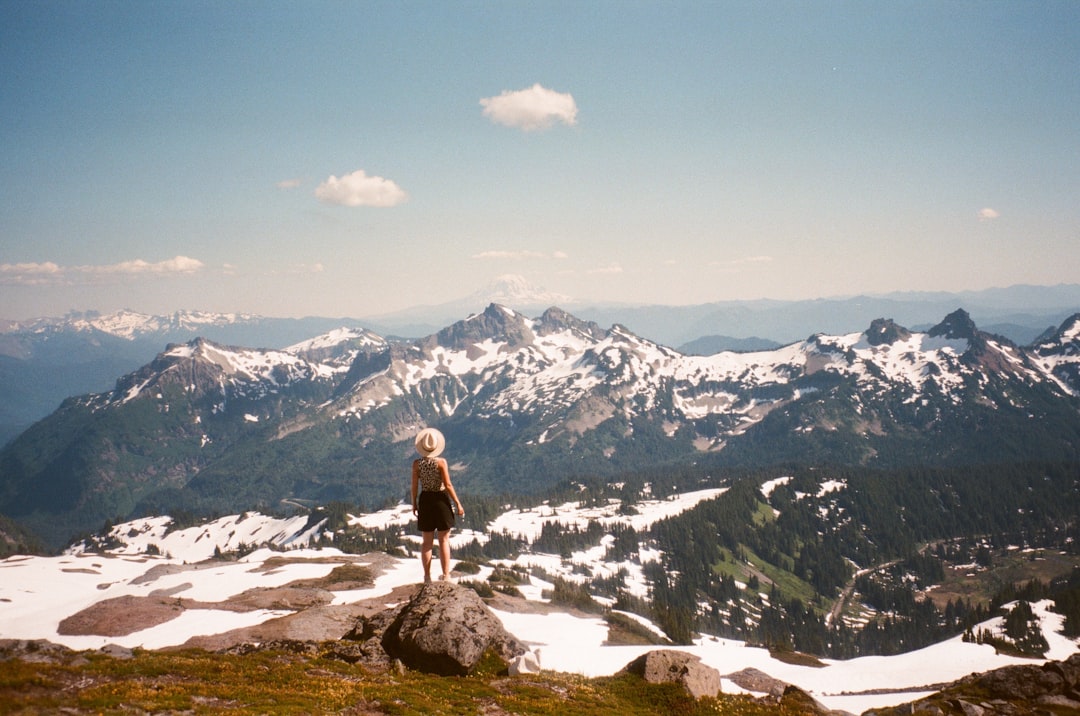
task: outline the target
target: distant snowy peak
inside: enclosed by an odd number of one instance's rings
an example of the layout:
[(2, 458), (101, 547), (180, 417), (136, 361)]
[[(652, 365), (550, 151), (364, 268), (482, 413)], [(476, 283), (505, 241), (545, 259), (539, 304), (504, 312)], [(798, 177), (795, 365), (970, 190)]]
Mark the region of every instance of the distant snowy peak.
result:
[(1075, 354), (1080, 351), (1080, 313), (1076, 313), (1065, 320), (1055, 332), (1047, 338), (1039, 342), (1036, 347), (1039, 350), (1060, 350)]
[(566, 295), (548, 291), (544, 288), (532, 285), (525, 277), (519, 275), (507, 274), (498, 277), (483, 289), (472, 294), (467, 300), (475, 304), (480, 305), (491, 303), (522, 308), (526, 307), (549, 306), (569, 303), (571, 299)]
[(163, 353), (163, 357), (170, 358), (200, 360), (217, 366), (227, 375), (243, 375), (255, 380), (276, 380), (283, 369), (288, 370), (298, 368), (317, 375), (322, 372), (329, 374), (332, 370), (320, 371), (317, 365), (288, 351), (226, 347), (205, 339), (200, 338), (183, 345), (171, 347)]
[(335, 347), (344, 343), (359, 344), (367, 346), (380, 346), (385, 344), (385, 340), (379, 336), (365, 329), (342, 327), (307, 340), (295, 344), (284, 349), (285, 351), (298, 354)]
[(540, 337), (564, 333), (575, 335), (587, 340), (603, 340), (609, 333), (594, 323), (581, 320), (558, 308), (549, 308), (538, 318), (529, 318), (524, 314), (500, 304), (492, 303), (484, 311), (457, 322), (425, 340), (428, 345), (438, 345), (444, 348), (461, 348), (480, 341), (497, 341), (506, 344), (506, 348), (516, 348), (535, 344)]
[(890, 319), (877, 319), (872, 322), (870, 327), (865, 333), (868, 343), (872, 345), (882, 345), (891, 344), (901, 341), (906, 341), (910, 339), (912, 333), (907, 329), (900, 326)]
[(1074, 396), (1080, 396), (1080, 314), (1075, 314), (1063, 322), (1053, 336), (1040, 342), (1031, 350), (1032, 360), (1044, 374), (1048, 376), (1063, 390)]
[(971, 341), (976, 339), (978, 331), (974, 322), (966, 311), (959, 309), (947, 316), (938, 324), (929, 330), (929, 335), (933, 337), (940, 337), (960, 339)]
[(161, 398), (164, 394), (175, 391), (191, 396), (219, 394), (225, 398), (241, 396), (258, 399), (277, 392), (291, 385), (330, 379), (348, 370), (348, 364), (324, 363), (309, 360), (288, 351), (243, 348), (223, 346), (201, 337), (184, 344), (171, 345), (149, 365), (120, 379), (111, 393), (89, 397), (89, 403), (95, 406), (124, 404), (141, 397)]
[(9, 331), (40, 333), (58, 331), (90, 332), (97, 331), (128, 340), (133, 340), (144, 335), (180, 331), (197, 331), (202, 327), (231, 325), (239, 323), (253, 323), (261, 320), (256, 316), (247, 314), (192, 311), (179, 311), (169, 315), (149, 315), (125, 309), (104, 315), (94, 311), (70, 313), (60, 318), (43, 318), (32, 321), (11, 324)]

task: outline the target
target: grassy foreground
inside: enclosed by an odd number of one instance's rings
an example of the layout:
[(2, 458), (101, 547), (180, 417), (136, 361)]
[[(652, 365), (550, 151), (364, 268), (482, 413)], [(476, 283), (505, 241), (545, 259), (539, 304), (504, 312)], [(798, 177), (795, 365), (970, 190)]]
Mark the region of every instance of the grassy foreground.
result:
[(408, 671), (372, 671), (335, 659), (276, 651), (234, 655), (191, 650), (175, 652), (136, 651), (132, 658), (116, 658), (93, 652), (78, 653), (65, 662), (12, 659), (0, 661), (0, 714), (234, 713), (269, 714), (487, 714), (578, 714), (623, 716), (665, 714), (814, 714), (813, 709), (793, 697), (782, 702), (723, 694), (715, 699), (694, 700), (678, 686), (648, 684), (633, 675), (591, 678), (554, 673), (510, 677), (483, 663), (473, 676), (443, 677)]

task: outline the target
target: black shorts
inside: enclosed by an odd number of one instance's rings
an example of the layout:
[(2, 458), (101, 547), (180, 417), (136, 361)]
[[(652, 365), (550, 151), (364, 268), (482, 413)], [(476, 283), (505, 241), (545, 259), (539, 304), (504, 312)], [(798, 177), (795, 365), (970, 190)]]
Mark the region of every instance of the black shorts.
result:
[(418, 528), (420, 532), (427, 532), (447, 530), (455, 526), (455, 518), (450, 497), (445, 491), (422, 491), (419, 497), (418, 504)]

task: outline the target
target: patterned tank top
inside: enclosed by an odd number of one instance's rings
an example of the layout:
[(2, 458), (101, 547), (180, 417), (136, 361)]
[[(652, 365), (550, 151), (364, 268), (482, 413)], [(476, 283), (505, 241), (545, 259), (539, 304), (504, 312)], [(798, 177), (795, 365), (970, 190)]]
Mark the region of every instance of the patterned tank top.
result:
[(443, 485), (439, 462), (433, 458), (420, 458), (418, 461), (418, 478), (424, 492), (443, 491)]

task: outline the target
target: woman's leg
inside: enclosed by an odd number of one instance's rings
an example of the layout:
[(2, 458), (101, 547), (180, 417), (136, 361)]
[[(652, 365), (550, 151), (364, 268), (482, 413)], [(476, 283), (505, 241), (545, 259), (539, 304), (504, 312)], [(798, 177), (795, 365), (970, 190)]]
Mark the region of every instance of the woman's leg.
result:
[(450, 573), (450, 544), (449, 537), (450, 529), (440, 530), (438, 534), (439, 548), (439, 553), (443, 579), (449, 579)]
[(430, 532), (422, 532), (422, 538), (421, 559), (425, 583), (431, 582), (431, 576), (430, 572), (431, 568), (432, 554), (434, 538), (434, 531)]

